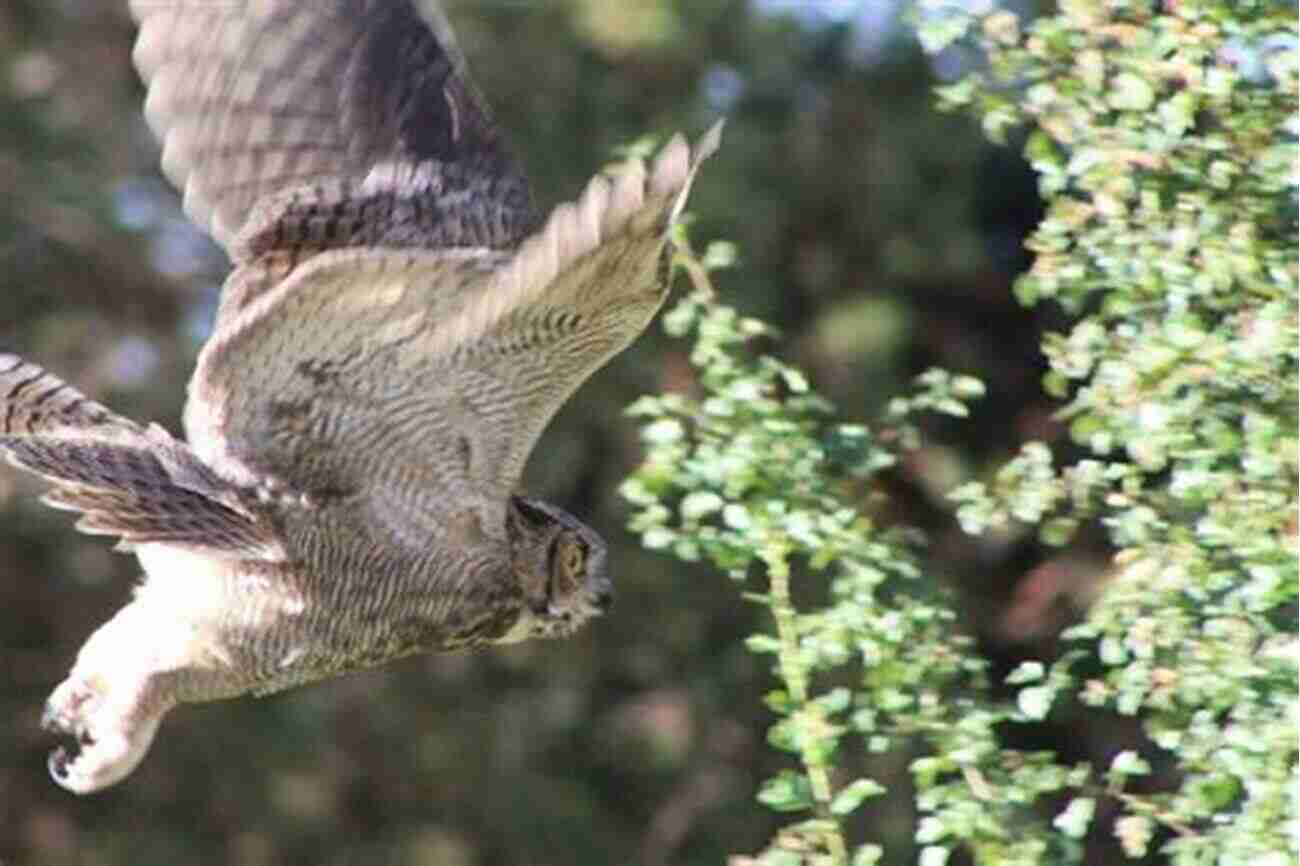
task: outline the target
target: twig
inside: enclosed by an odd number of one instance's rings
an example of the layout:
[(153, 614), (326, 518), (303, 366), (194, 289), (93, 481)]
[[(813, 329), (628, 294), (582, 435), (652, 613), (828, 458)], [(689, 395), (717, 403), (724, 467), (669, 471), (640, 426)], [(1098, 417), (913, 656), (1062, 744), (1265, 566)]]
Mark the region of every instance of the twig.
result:
[[(776, 624), (779, 644), (778, 652), (781, 674), (793, 704), (800, 707), (806, 721), (815, 726), (823, 720), (816, 716), (816, 706), (808, 701), (806, 670), (799, 657), (797, 613), (791, 601), (789, 587), (789, 567), (785, 544), (776, 542), (768, 545), (763, 554), (771, 592), (770, 607)], [(809, 781), (814, 801), (814, 812), (826, 823), (827, 829), (823, 837), (834, 866), (847, 866), (847, 849), (840, 823), (830, 809), (832, 791), (828, 767), (813, 751), (810, 738), (800, 737), (800, 758)]]

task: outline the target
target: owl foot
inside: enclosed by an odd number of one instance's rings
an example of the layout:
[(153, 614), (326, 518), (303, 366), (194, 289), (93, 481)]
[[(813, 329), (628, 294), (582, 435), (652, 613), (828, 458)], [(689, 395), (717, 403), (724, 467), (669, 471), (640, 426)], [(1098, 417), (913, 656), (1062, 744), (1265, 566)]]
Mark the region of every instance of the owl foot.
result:
[[(163, 713), (143, 718), (124, 708), (117, 694), (112, 701), (102, 685), (74, 675), (59, 685), (48, 700), (41, 722), (43, 728), (64, 737), (68, 742), (51, 752), (48, 761), (49, 772), (57, 784), (77, 794), (91, 793), (120, 781), (139, 764), (151, 743)], [(138, 706), (138, 701), (128, 701), (126, 707)]]

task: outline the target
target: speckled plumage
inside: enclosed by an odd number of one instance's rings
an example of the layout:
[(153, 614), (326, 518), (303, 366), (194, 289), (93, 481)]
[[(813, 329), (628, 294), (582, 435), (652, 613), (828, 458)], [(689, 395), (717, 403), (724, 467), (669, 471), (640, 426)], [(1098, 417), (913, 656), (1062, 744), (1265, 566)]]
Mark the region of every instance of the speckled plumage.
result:
[(642, 332), (663, 301), (665, 240), (699, 163), (718, 146), (716, 128), (694, 150), (676, 136), (648, 168), (637, 159), (592, 180), (580, 198), (537, 220), (524, 179), (467, 76), (440, 11), (416, 0), (131, 0), (141, 28), (134, 57), (149, 90), (145, 114), (164, 143), (163, 169), (185, 194), (186, 211), (227, 249), (233, 261), (213, 335), (200, 354), (185, 411), (186, 442), (123, 418), (16, 355), (0, 355), (0, 445), (13, 463), (53, 481), (49, 504), (82, 512), (79, 529), (113, 535), (138, 556), (146, 574), (132, 601), (90, 638), (48, 704), (44, 723), (77, 743), (50, 758), (56, 781), (81, 794), (127, 776), (145, 755), (163, 715), (177, 703), (266, 693), (415, 653), (570, 634), (606, 606), (611, 595), (602, 540), (562, 509), (519, 496), (515, 489), (532, 446), (554, 413), (583, 381)]

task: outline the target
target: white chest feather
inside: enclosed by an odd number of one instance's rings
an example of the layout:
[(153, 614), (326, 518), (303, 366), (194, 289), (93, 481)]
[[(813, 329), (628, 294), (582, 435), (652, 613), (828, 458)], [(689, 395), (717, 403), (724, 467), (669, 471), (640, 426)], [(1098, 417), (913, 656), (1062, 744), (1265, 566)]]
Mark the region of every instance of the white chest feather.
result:
[(299, 595), (280, 583), (241, 568), (241, 561), (191, 549), (158, 543), (138, 546), (136, 553), (147, 576), (136, 592), (136, 604), (150, 609), (169, 612), (172, 616), (197, 624), (213, 624), (235, 620), (252, 627), (269, 625), (276, 619), (301, 613), (306, 605)]

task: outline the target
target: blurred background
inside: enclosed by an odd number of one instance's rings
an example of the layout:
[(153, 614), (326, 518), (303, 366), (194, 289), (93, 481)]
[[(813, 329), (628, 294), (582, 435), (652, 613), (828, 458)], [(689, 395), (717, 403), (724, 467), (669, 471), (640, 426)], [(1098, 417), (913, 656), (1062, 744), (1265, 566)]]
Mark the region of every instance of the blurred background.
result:
[[(542, 440), (528, 472), (529, 489), (586, 517), (611, 541), (619, 598), (613, 613), (575, 639), (478, 654), (422, 658), (266, 699), (183, 708), (170, 715), (144, 765), (124, 783), (90, 799), (76, 799), (47, 780), (40, 708), (86, 637), (125, 601), (138, 568), (102, 540), (73, 533), (69, 516), (37, 505), (38, 483), (4, 469), (0, 484), (0, 864), (25, 864), (446, 864), (711, 864), (763, 846), (773, 825), (753, 791), (783, 759), (765, 745), (767, 664), (742, 649), (756, 616), (724, 577), (640, 550), (623, 526), (627, 511), (615, 489), (639, 459), (636, 428), (620, 411), (641, 393), (691, 387), (686, 350), (657, 327), (584, 387)], [(622, 145), (648, 133), (701, 132), (720, 114), (729, 118), (723, 150), (704, 170), (691, 201), (697, 246), (719, 237), (739, 244), (740, 266), (719, 275), (724, 300), (781, 328), (775, 351), (803, 367), (848, 420), (867, 419), (914, 375), (935, 364), (984, 378), (990, 391), (970, 423), (942, 425), (886, 485), (895, 517), (929, 533), (928, 575), (949, 586), (965, 621), (1001, 670), (1025, 655), (1050, 652), (1053, 635), (1075, 614), (1098, 567), (1091, 554), (1048, 557), (1026, 538), (968, 539), (955, 527), (942, 492), (998, 463), (1026, 439), (1059, 435), (1041, 390), (1037, 344), (1050, 312), (1022, 310), (1009, 288), (1027, 261), (1020, 242), (1040, 216), (1033, 177), (1013, 149), (993, 149), (969, 119), (935, 114), (929, 89), (971, 62), (960, 54), (924, 58), (898, 3), (776, 0), (559, 0), (536, 2), (449, 2), (469, 64), (532, 175), (541, 204), (571, 196)], [(129, 60), (133, 30), (122, 0), (0, 0), (0, 341), (128, 415), (178, 429), (185, 386), (227, 266), (222, 252), (190, 226), (157, 169), (157, 147), (141, 116), (142, 89)], [(904, 753), (879, 759), (876, 770), (894, 789), (862, 818), (896, 863), (910, 861), (913, 818)], [(1083, 758), (1093, 745), (1071, 729), (1044, 729), (1012, 735)]]

